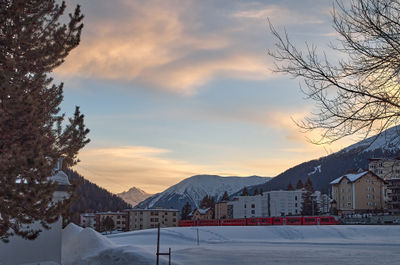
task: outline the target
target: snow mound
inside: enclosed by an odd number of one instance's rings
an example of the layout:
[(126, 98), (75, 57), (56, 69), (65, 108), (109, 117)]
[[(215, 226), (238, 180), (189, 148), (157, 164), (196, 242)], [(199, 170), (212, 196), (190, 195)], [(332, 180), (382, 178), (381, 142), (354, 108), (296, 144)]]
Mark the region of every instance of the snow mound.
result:
[(62, 231), (62, 241), (63, 245), (67, 244), (75, 237), (83, 230), (83, 228), (73, 223), (69, 223)]
[[(64, 231), (63, 235), (62, 256), (63, 264), (74, 264), (78, 261), (91, 256), (96, 255), (103, 250), (108, 249), (115, 247), (114, 243), (113, 243), (108, 239), (90, 228), (86, 228), (82, 229), (79, 233), (75, 233), (79, 230), (75, 227), (73, 227), (66, 231)], [(68, 230), (72, 232), (67, 236)]]

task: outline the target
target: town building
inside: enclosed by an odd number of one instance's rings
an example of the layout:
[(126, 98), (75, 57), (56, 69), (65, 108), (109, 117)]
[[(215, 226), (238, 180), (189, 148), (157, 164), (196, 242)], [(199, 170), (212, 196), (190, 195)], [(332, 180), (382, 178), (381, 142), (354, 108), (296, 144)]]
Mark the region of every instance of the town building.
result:
[(257, 195), (253, 196), (240, 196), (234, 197), (232, 201), (228, 202), (228, 205), (231, 205), (232, 211), (232, 218), (244, 218), (259, 217), (263, 217), (267, 216), (267, 203), (266, 198), (262, 195)]
[(249, 196), (240, 196), (234, 197), (232, 201), (228, 202), (228, 216), (231, 218), (245, 218), (258, 217), (281, 216), (300, 215), (302, 207), (302, 196), (305, 190), (296, 190), (288, 191), (281, 190), (277, 191), (273, 191), (265, 192), (261, 195)]
[(228, 202), (226, 201), (222, 201), (215, 204), (215, 219), (228, 219)]
[(284, 190), (280, 190), (278, 191), (274, 191), (264, 192), (262, 196), (266, 198), (267, 206), (267, 216), (284, 216), (297, 215), (301, 215), (302, 205), (302, 196), (305, 191), (303, 190), (292, 190), (288, 191)]
[(332, 198), (335, 200), (337, 209), (340, 213), (360, 213), (383, 210), (384, 206), (384, 185), (385, 181), (380, 177), (371, 171), (364, 171), (362, 172), (352, 173), (344, 175), (330, 182), (332, 186)]
[(213, 212), (211, 208), (202, 209), (198, 208), (196, 208), (193, 212), (193, 220), (212, 220), (213, 218)]
[(80, 226), (83, 227), (89, 227), (95, 229), (96, 229), (96, 215), (93, 213), (83, 213), (81, 214), (80, 215)]
[(108, 217), (111, 218), (114, 224), (114, 230), (124, 231), (128, 231), (129, 229), (129, 220), (128, 213), (126, 212), (98, 212), (100, 213), (95, 213), (96, 219), (96, 230), (100, 232), (102, 232), (106, 230), (103, 224), (105, 219)]
[(178, 227), (179, 211), (175, 209), (166, 209), (158, 208), (156, 209), (131, 209), (125, 210), (129, 217), (128, 219), (129, 221), (128, 230), (132, 231), (134, 230), (138, 230), (154, 228), (158, 227), (159, 224), (161, 228), (162, 227)]
[(389, 211), (394, 214), (400, 214), (400, 158), (391, 159), (389, 158), (370, 158), (369, 161), (369, 170), (373, 172), (377, 175), (382, 178), (386, 181), (385, 192), (385, 202)]

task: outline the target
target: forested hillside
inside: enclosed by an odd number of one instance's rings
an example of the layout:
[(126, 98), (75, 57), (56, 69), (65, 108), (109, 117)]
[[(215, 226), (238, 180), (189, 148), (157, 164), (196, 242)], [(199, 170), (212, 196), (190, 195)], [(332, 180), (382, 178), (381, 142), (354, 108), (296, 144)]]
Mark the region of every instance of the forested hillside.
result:
[(113, 211), (120, 211), (128, 208), (132, 208), (130, 204), (127, 203), (116, 195), (111, 193), (95, 184), (85, 179), (85, 178), (75, 171), (69, 170), (64, 171), (68, 176), (71, 183), (77, 185), (76, 193), (77, 197), (76, 201), (71, 205), (70, 212), (70, 217), (73, 222), (78, 223), (79, 221), (79, 213), (90, 212)]

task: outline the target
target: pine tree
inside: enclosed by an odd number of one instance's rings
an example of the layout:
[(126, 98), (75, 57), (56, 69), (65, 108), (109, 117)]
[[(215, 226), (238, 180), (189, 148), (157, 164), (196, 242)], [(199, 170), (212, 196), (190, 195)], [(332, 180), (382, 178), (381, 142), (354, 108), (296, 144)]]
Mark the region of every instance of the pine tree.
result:
[(287, 187), (287, 191), (293, 191), (294, 189), (291, 183), (289, 183)]
[(109, 231), (111, 235), (111, 231), (114, 229), (115, 225), (114, 220), (109, 216), (108, 216), (104, 218), (102, 222), (102, 230), (105, 231)]
[(89, 131), (84, 125), (83, 116), (77, 107), (73, 118), (69, 119), (69, 125), (62, 127), (64, 114), (59, 114), (59, 106), (63, 99), (63, 84), (55, 85), (49, 75), (53, 69), (62, 64), (69, 52), (79, 44), (83, 17), (78, 6), (70, 16), (68, 26), (59, 22), (66, 7), (65, 3), (57, 4), (55, 0), (29, 0), (25, 1), (3, 0), (0, 4), (0, 165), (0, 239), (7, 242), (14, 233), (27, 239), (33, 239), (37, 237), (41, 229), (28, 228), (30, 223), (39, 222), (43, 229), (48, 229), (50, 224), (58, 219), (63, 209), (63, 202), (52, 203), (52, 195), (57, 185), (48, 181), (48, 177), (52, 175), (58, 158), (64, 157), (64, 166), (68, 167), (77, 163), (77, 153), (89, 141), (86, 137)]
[(296, 188), (296, 190), (303, 189), (304, 187), (304, 186), (301, 180), (300, 179), (297, 183)]
[(247, 187), (244, 187), (242, 191), (241, 197), (242, 196), (249, 196), (250, 194), (248, 192)]
[(259, 195), (260, 194), (258, 189), (256, 187), (253, 192), (253, 196)]
[(221, 201), (229, 201), (229, 196), (227, 192), (228, 191), (225, 191), (221, 199)]
[(187, 202), (186, 203), (183, 207), (181, 211), (181, 220), (189, 220), (189, 216), (192, 211), (191, 205)]
[(311, 178), (307, 178), (306, 182), (304, 186), (304, 188), (312, 193), (313, 192), (314, 192), (313, 184), (312, 183), (310, 179)]

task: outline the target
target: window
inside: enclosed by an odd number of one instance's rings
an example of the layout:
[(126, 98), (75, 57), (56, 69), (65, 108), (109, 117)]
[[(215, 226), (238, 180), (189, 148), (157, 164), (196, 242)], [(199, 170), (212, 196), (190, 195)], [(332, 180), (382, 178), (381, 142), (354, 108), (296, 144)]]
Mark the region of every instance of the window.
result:
[(122, 217), (118, 215), (117, 218), (118, 219), (120, 219)]
[(351, 202), (349, 202), (348, 201), (347, 206), (351, 206)]
[(173, 222), (176, 222), (176, 218), (173, 218)]
[(295, 200), (297, 201), (297, 196), (295, 196)]
[(120, 221), (117, 221), (117, 224), (120, 224)]
[(255, 204), (253, 204), (252, 203), (251, 208), (255, 208)]
[(247, 208), (246, 205), (247, 204), (244, 204), (244, 208)]
[(255, 214), (255, 210), (251, 210), (251, 214)]
[(176, 212), (175, 213), (174, 211), (173, 216), (176, 216)]

